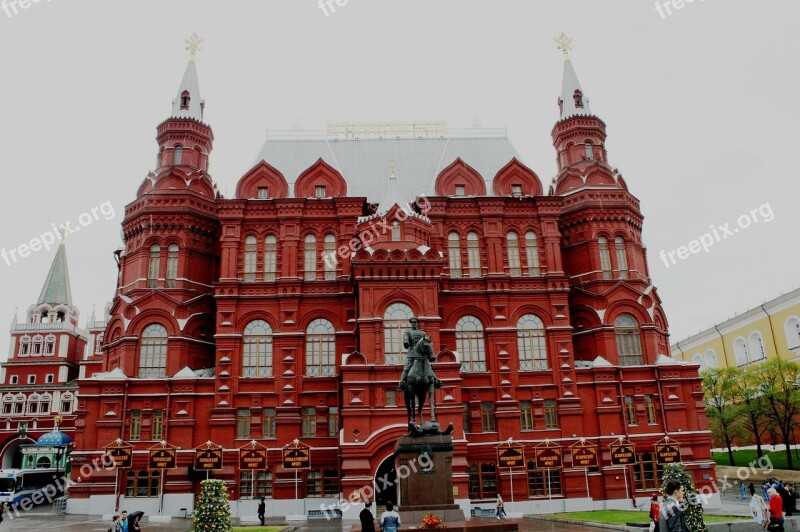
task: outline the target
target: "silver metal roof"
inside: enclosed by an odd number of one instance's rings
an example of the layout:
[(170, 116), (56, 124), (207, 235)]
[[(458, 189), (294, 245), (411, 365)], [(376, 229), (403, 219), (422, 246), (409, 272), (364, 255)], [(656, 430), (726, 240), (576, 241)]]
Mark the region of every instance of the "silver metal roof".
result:
[[(563, 119), (575, 116), (593, 116), (589, 106), (589, 99), (582, 90), (578, 78), (571, 61), (568, 58), (564, 63), (564, 67), (561, 100), (563, 101), (560, 118)], [(574, 94), (576, 90), (580, 90), (583, 95), (583, 108), (576, 107), (575, 103)]]
[[(439, 173), (459, 157), (478, 172), (485, 179), (487, 194), (492, 195), (492, 181), (497, 172), (514, 158), (521, 159), (504, 130), (473, 130), (431, 137), (353, 138), (331, 137), (324, 134), (289, 132), (269, 135), (254, 161), (254, 165), (264, 160), (282, 173), (289, 184), (290, 195), (292, 195), (297, 177), (320, 158), (342, 174), (347, 184), (349, 197), (366, 197), (371, 203), (384, 203), (386, 199), (393, 202), (400, 197), (410, 203), (421, 195), (434, 196), (434, 184)], [(389, 187), (390, 161), (395, 161), (396, 191)], [(382, 205), (381, 209), (389, 209), (391, 205)]]
[[(186, 70), (176, 97), (173, 101), (172, 112), (170, 116), (174, 118), (191, 118), (196, 120), (202, 122), (203, 118), (202, 100), (200, 95), (199, 84), (195, 62), (189, 60)], [(183, 91), (188, 91), (190, 99), (188, 109), (181, 109)]]
[(72, 306), (71, 292), (64, 241), (62, 240), (60, 244), (37, 302), (37, 306), (43, 304)]

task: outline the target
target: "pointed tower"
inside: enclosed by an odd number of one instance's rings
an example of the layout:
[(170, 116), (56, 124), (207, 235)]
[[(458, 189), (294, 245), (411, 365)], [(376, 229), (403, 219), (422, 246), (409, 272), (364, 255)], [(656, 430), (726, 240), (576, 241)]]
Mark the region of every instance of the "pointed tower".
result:
[[(140, 186), (136, 200), (127, 206), (123, 226), (124, 251), (119, 255), (119, 285), (104, 332), (94, 340), (101, 339), (99, 354), (105, 355), (103, 371), (120, 369), (125, 375), (142, 378), (169, 378), (183, 368), (202, 369), (213, 365), (214, 304), (212, 287), (218, 262), (217, 247), (219, 232), (216, 201), (218, 197), (215, 185), (207, 171), (213, 136), (211, 127), (203, 122), (203, 103), (200, 96), (195, 57), (203, 40), (194, 35), (185, 42), (190, 53), (189, 62), (167, 119), (159, 125), (157, 139), (160, 151), (157, 167)], [(155, 335), (168, 345), (169, 356), (154, 360), (143, 354), (141, 338)]]
[[(66, 247), (63, 239), (58, 248), (38, 298), (28, 309), (25, 320), (21, 323), (15, 318), (10, 328), (11, 340), (7, 362), (2, 363), (2, 381), (0, 385), (0, 406), (4, 414), (13, 416), (14, 423), (8, 422), (0, 426), (0, 440), (10, 435), (35, 439), (54, 428), (56, 415), (63, 415), (62, 431), (74, 432), (76, 386), (74, 381), (78, 376), (78, 364), (86, 346), (87, 333), (78, 327), (79, 310), (73, 305), (67, 263)], [(3, 450), (3, 467), (22, 467), (17, 461), (16, 444)]]
[[(667, 323), (658, 297), (649, 277), (646, 255), (641, 238), (643, 217), (639, 208), (639, 201), (629, 192), (621, 175), (607, 163), (605, 122), (593, 114), (569, 56), (572, 41), (563, 34), (556, 41), (564, 56), (564, 71), (561, 95), (558, 102), (560, 115), (552, 134), (559, 170), (551, 193), (566, 197), (560, 221), (563, 244), (564, 269), (573, 286), (570, 301), (576, 358), (591, 362), (599, 356), (616, 365), (654, 364), (660, 354), (668, 354)], [(623, 333), (630, 336), (630, 343), (620, 343)]]

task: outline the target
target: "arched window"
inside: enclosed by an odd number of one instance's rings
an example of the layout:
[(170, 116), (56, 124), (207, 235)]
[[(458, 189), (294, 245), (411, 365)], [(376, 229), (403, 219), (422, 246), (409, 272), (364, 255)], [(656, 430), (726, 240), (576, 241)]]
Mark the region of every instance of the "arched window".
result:
[(509, 274), (512, 276), (520, 276), (521, 274), (518, 234), (514, 232), (509, 232), (507, 235), (507, 246), (508, 260)]
[(757, 361), (766, 358), (765, 349), (763, 339), (761, 334), (757, 332), (752, 332), (749, 337), (749, 347), (750, 361)]
[(24, 413), (25, 403), (25, 395), (19, 392), (14, 398), (12, 413), (17, 415), (21, 415)]
[(528, 268), (528, 276), (540, 276), (540, 271), (539, 252), (536, 234), (532, 231), (528, 231), (525, 236), (526, 256)]
[(305, 280), (316, 280), (316, 239), (314, 235), (310, 234), (305, 237), (304, 260), (304, 276)]
[(482, 323), (477, 317), (467, 315), (459, 319), (456, 325), (456, 342), (461, 361), (461, 371), (470, 373), (477, 372), (484, 372), (487, 370), (483, 329)]
[(705, 354), (705, 367), (708, 369), (713, 369), (717, 367), (717, 359), (715, 351), (712, 349), (708, 349)]
[(628, 279), (629, 275), (628, 268), (628, 264), (624, 240), (621, 236), (615, 237), (615, 244), (617, 263), (620, 279)]
[(27, 414), (39, 414), (39, 401), (40, 397), (37, 393), (33, 393), (28, 397), (27, 406)]
[(2, 415), (11, 415), (14, 401), (14, 396), (8, 393), (3, 396), (2, 403)]
[(612, 273), (611, 263), (607, 239), (604, 237), (600, 237), (598, 240), (599, 251), (600, 257), (600, 263), (603, 274), (603, 279), (611, 279)]
[(741, 366), (745, 365), (749, 362), (750, 358), (748, 350), (747, 344), (744, 339), (740, 337), (734, 341), (734, 350), (736, 362), (737, 366)]
[(315, 319), (309, 325), (306, 330), (306, 376), (312, 377), (327, 376), (333, 376), (335, 372), (335, 331), (333, 325), (328, 320), (322, 319)]
[(31, 341), (31, 337), (27, 335), (20, 337), (20, 342), (19, 355), (29, 355), (31, 350), (30, 351)]
[(162, 325), (156, 324), (151, 324), (145, 328), (141, 336), (141, 344), (139, 360), (139, 378), (164, 378), (166, 374), (167, 330)]
[(705, 367), (703, 355), (698, 353), (694, 355), (693, 359), (693, 363), (697, 364), (701, 367), (699, 367), (699, 371), (702, 371), (706, 369)]
[(179, 145), (174, 148), (174, 160), (173, 164), (176, 165), (181, 165), (182, 163), (182, 154), (183, 148)]
[(332, 234), (327, 234), (324, 238), (324, 252), (323, 256), (324, 266), (324, 280), (335, 280), (336, 276), (337, 261), (336, 250), (336, 237)]
[(471, 277), (481, 277), (481, 261), (478, 234), (471, 232), (467, 236), (468, 258), (469, 273)]
[(403, 363), (405, 351), (402, 342), (403, 331), (410, 328), (409, 320), (413, 315), (411, 308), (407, 305), (403, 303), (392, 303), (386, 310), (383, 317), (384, 333), (384, 345), (385, 363), (394, 365)]
[(150, 248), (148, 265), (147, 288), (156, 288), (159, 276), (160, 258), (160, 245), (154, 243)]
[(32, 350), (32, 355), (42, 355), (43, 352), (44, 340), (43, 336), (37, 334), (33, 337)]
[(56, 336), (50, 334), (45, 338), (44, 351), (44, 355), (53, 355), (55, 351)]
[(401, 226), (399, 222), (395, 220), (392, 224), (392, 241), (400, 241), (401, 239)]
[(585, 152), (585, 159), (590, 160), (594, 159), (593, 158), (593, 147), (592, 142), (588, 141), (584, 144)]
[(615, 330), (617, 350), (620, 365), (624, 366), (639, 365), (643, 365), (643, 356), (638, 324), (636, 320), (629, 314), (621, 314), (615, 321)]
[(264, 247), (264, 281), (273, 281), (276, 279), (277, 261), (277, 238), (273, 235), (266, 236)]
[(183, 110), (187, 110), (189, 109), (190, 99), (190, 91), (186, 90), (182, 92), (181, 97), (181, 109)]
[(448, 253), (450, 274), (451, 278), (461, 278), (462, 273), (460, 238), (457, 232), (451, 232), (448, 236)]
[(166, 269), (166, 288), (173, 288), (176, 286), (176, 282), (178, 270), (178, 256), (179, 246), (173, 243), (168, 246), (168, 251)]
[(547, 354), (544, 325), (542, 321), (538, 316), (531, 314), (526, 314), (520, 318), (517, 324), (518, 352), (520, 367), (520, 371), (540, 371), (549, 369), (549, 363)]
[(788, 350), (794, 350), (800, 348), (800, 318), (793, 316), (785, 322), (785, 332), (787, 340)]
[(272, 330), (269, 324), (263, 320), (253, 320), (244, 328), (243, 343), (242, 377), (252, 377), (261, 378), (273, 376), (273, 347)]
[(51, 462), (50, 457), (46, 456), (39, 456), (36, 462), (36, 469), (40, 468), (42, 469), (51, 467)]
[(68, 414), (72, 412), (73, 408), (73, 395), (69, 393), (65, 393), (61, 395), (60, 413), (64, 414)]
[(257, 240), (255, 236), (251, 235), (246, 237), (245, 241), (244, 256), (244, 282), (252, 282), (256, 280), (257, 260)]
[(49, 393), (45, 393), (40, 396), (39, 412), (45, 414), (49, 414), (51, 409), (52, 397)]

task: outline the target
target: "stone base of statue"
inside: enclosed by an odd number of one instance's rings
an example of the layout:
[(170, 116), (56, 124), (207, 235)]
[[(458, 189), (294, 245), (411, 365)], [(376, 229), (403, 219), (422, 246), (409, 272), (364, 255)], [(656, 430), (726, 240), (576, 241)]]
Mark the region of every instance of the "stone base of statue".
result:
[(463, 511), (454, 501), (453, 493), (452, 472), (453, 442), (450, 433), (442, 434), (438, 424), (428, 422), (420, 426), (410, 424), (410, 434), (399, 438), (395, 448), (395, 466), (399, 487), (399, 511), (402, 523), (407, 526), (420, 522), (425, 515), (432, 513), (441, 518), (446, 522), (461, 521), (465, 519)]

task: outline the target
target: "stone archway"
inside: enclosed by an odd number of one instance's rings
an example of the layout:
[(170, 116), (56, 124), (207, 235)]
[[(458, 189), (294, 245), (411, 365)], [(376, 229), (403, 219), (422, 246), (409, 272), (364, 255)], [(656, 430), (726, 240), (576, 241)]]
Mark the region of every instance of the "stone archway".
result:
[(6, 446), (3, 451), (2, 460), (2, 469), (22, 469), (23, 456), (21, 450), (21, 444), (31, 445), (32, 441), (26, 440), (19, 440)]
[(399, 503), (398, 496), (399, 492), (397, 482), (397, 474), (395, 468), (395, 460), (392, 454), (379, 465), (374, 477), (375, 481), (375, 494), (374, 498), (376, 507), (376, 511), (380, 508), (384, 507), (387, 502), (392, 502), (396, 507)]

